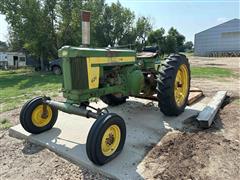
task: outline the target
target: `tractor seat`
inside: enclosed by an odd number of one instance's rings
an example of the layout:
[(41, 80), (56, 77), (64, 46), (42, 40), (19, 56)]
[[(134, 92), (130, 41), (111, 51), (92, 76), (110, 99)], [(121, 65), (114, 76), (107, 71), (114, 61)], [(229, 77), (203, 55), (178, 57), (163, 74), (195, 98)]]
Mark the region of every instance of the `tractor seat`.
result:
[(158, 54), (159, 53), (153, 52), (146, 52), (142, 51), (144, 52), (137, 53), (137, 58), (155, 58)]

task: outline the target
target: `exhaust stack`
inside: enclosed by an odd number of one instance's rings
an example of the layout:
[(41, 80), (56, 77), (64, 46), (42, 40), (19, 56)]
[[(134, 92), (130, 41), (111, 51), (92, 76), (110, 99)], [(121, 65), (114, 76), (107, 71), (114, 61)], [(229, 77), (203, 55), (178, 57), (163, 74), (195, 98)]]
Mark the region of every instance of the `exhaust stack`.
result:
[(90, 19), (91, 15), (90, 11), (88, 11), (82, 10), (81, 14), (82, 20), (82, 43), (83, 47), (88, 47), (86, 46), (90, 45)]

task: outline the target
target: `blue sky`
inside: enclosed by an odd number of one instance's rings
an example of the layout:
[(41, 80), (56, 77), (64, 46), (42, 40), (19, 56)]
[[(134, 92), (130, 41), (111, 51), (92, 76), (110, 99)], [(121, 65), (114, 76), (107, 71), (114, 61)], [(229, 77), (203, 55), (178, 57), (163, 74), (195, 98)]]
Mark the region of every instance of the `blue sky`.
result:
[[(187, 40), (194, 41), (194, 34), (211, 27), (232, 19), (235, 18), (239, 18), (240, 0), (181, 0), (183, 1), (177, 0), (120, 0), (122, 5), (129, 8), (135, 12), (136, 16), (140, 16), (143, 15), (151, 18), (153, 25), (154, 29), (162, 27), (167, 30), (172, 26), (176, 28), (185, 36)], [(108, 3), (115, 2), (117, 0), (107, 0)]]
[[(158, 28), (163, 27), (167, 30), (172, 26), (178, 29), (180, 33), (186, 36), (186, 39), (193, 41), (194, 39), (194, 34), (211, 27), (232, 19), (235, 18), (240, 18), (240, 0), (181, 0), (183, 1), (177, 0), (120, 0), (122, 5), (129, 8), (134, 11), (137, 17), (142, 15), (146, 16), (150, 18), (153, 24), (154, 29)], [(7, 24), (3, 15), (0, 15), (0, 41), (7, 41)], [(115, 2), (118, 0), (106, 0), (107, 3)]]

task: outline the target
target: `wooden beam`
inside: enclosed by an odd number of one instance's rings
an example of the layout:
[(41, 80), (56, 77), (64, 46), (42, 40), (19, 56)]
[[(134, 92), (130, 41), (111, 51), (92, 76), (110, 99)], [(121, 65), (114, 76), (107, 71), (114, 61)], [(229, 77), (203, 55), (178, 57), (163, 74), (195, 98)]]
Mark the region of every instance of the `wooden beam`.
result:
[(210, 127), (214, 119), (214, 118), (225, 98), (227, 93), (227, 91), (218, 91), (212, 99), (203, 110), (203, 111), (200, 112), (197, 118), (200, 124), (200, 127), (206, 128)]
[(199, 99), (203, 96), (203, 92), (201, 91), (190, 91), (188, 99), (188, 103), (186, 104), (190, 105), (197, 101)]

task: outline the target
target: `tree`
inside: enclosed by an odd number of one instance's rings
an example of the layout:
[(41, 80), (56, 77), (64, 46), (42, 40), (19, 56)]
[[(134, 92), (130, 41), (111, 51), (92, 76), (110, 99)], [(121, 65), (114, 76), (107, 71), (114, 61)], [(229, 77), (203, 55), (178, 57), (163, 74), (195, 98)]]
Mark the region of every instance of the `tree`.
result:
[(173, 28), (170, 28), (166, 36), (165, 34), (164, 36), (165, 32), (164, 28), (161, 28), (151, 32), (148, 37), (148, 44), (152, 45), (156, 45), (158, 46), (160, 51), (162, 54), (167, 53), (167, 54), (174, 53), (181, 51), (184, 49), (184, 45), (185, 37), (177, 31), (177, 29)]
[(164, 54), (164, 50), (165, 46), (164, 48), (165, 40), (165, 35), (164, 37), (165, 32), (164, 28), (161, 28), (154, 31), (151, 31), (148, 37), (148, 44), (158, 46), (159, 50), (160, 50), (161, 54)]
[(57, 14), (58, 12), (59, 19), (57, 24), (58, 26), (58, 46), (59, 48), (65, 45), (79, 46), (81, 43), (81, 36), (82, 38), (81, 31), (81, 10), (83, 6), (82, 3), (84, 2), (77, 0), (59, 0), (58, 5)]
[(24, 44), (23, 40), (21, 40), (18, 34), (19, 33), (14, 32), (10, 27), (8, 31), (9, 35), (8, 43), (9, 47), (9, 51), (22, 51), (23, 49), (23, 44)]
[(137, 37), (137, 41), (144, 45), (145, 45), (146, 40), (148, 35), (151, 31), (152, 30), (152, 26), (150, 22), (150, 19), (143, 16), (141, 17), (139, 17), (136, 23), (136, 29)]
[(7, 43), (2, 41), (0, 41), (0, 51), (7, 51), (8, 49)]
[[(0, 13), (5, 14), (6, 15), (6, 19), (10, 26), (9, 33), (9, 49), (16, 51), (25, 51), (41, 60), (42, 71), (50, 58), (57, 58), (57, 50), (65, 45), (77, 46), (81, 45), (82, 34), (81, 21), (81, 9), (83, 9), (91, 11), (91, 41), (90, 47), (105, 47), (109, 45), (112, 46), (128, 47), (135, 43), (136, 50), (141, 50), (146, 44), (150, 44), (159, 46), (161, 51), (169, 52), (177, 52), (185, 48), (184, 43), (185, 37), (178, 32), (175, 28), (170, 28), (167, 35), (165, 36), (165, 30), (162, 28), (152, 31), (152, 25), (149, 18), (142, 16), (136, 19), (135, 18), (135, 14), (129, 9), (122, 6), (119, 1), (110, 5), (106, 4), (104, 0), (18, 0), (5, 0), (0, 3)], [(185, 44), (189, 46), (191, 44), (187, 43)]]
[(176, 52), (182, 51), (184, 48), (183, 44), (184, 46), (185, 37), (176, 30), (178, 29), (176, 29), (172, 27), (171, 27), (168, 32), (168, 35), (166, 35), (170, 37), (168, 39), (171, 41), (173, 41), (169, 39), (175, 39), (176, 41), (175, 53)]
[(179, 52), (177, 50), (177, 48), (178, 44), (177, 46), (177, 40), (175, 36), (167, 35), (165, 39), (164, 48), (164, 52), (168, 54), (173, 53)]
[(91, 34), (90, 32), (91, 37), (90, 44), (91, 47), (106, 47), (105, 42), (101, 37), (103, 33), (102, 32), (102, 26), (101, 24), (103, 20), (103, 17), (104, 11), (107, 5), (105, 4), (105, 0), (88, 0), (85, 4), (84, 2), (83, 9), (86, 10), (91, 11), (91, 19), (90, 23), (91, 29), (90, 27)]
[(192, 51), (193, 49), (193, 42), (192, 41), (188, 41), (184, 43), (184, 49), (185, 53), (187, 51)]
[(117, 3), (113, 3), (109, 6), (105, 5), (102, 16), (99, 19), (98, 25), (96, 30), (97, 34), (96, 40), (100, 46), (105, 46), (105, 47), (109, 45), (113, 47), (113, 46), (117, 46), (122, 44), (120, 43), (125, 43), (128, 35), (135, 36), (129, 32), (133, 31), (134, 13), (129, 10), (129, 9), (122, 6), (119, 1)]
[(57, 49), (54, 37), (55, 33), (54, 24), (55, 16), (54, 11), (56, 4), (56, 0), (51, 1), (49, 0), (5, 0), (0, 5), (0, 12), (6, 15), (6, 19), (11, 27), (11, 35), (10, 33), (11, 38), (10, 42), (17, 41), (29, 52), (33, 55), (37, 56), (41, 61), (41, 69), (44, 70), (47, 63), (48, 58), (52, 58), (57, 56)]

